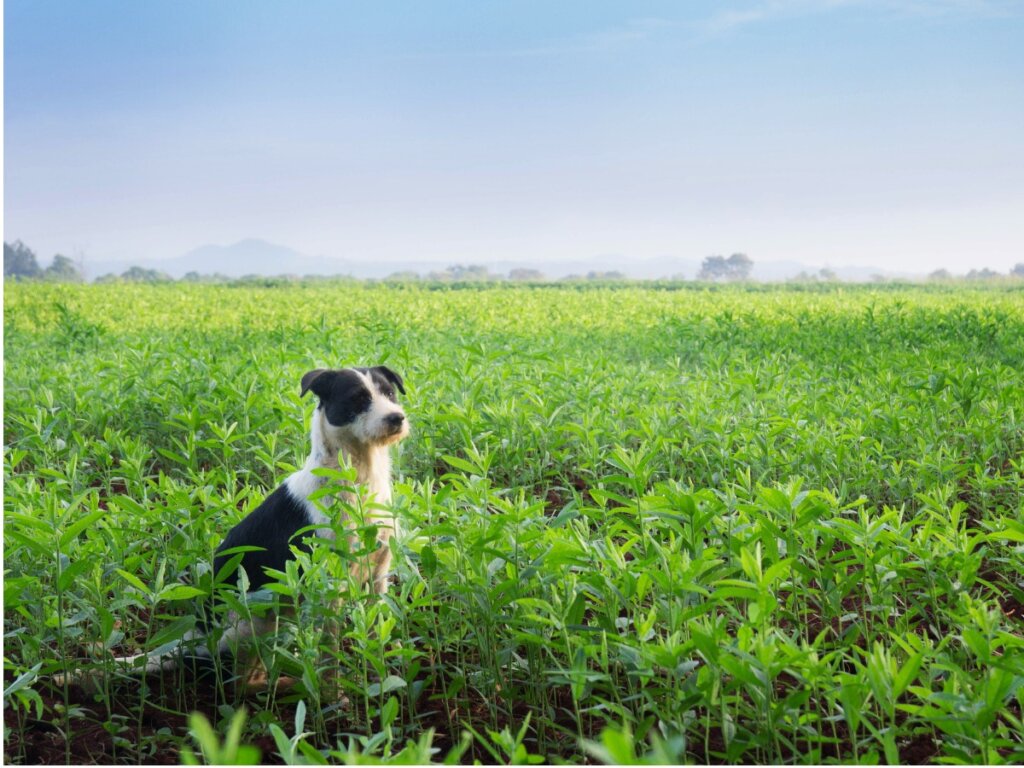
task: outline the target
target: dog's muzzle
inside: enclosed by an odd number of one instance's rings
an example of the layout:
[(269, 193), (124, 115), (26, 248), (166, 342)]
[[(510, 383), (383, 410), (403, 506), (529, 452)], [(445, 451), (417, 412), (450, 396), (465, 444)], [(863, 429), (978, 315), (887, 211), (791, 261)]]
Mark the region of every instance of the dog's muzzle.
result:
[(395, 435), (400, 433), (404, 429), (405, 415), (401, 413), (392, 413), (383, 418), (383, 423), (389, 431), (389, 435)]

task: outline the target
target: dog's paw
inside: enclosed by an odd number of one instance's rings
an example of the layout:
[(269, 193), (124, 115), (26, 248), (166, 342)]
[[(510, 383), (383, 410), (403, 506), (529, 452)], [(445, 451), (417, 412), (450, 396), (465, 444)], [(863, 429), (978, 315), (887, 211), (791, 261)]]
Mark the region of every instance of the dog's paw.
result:
[(101, 689), (102, 674), (100, 671), (92, 670), (75, 670), (67, 673), (57, 673), (51, 679), (53, 686), (60, 689), (67, 687), (74, 687), (88, 693), (94, 693)]

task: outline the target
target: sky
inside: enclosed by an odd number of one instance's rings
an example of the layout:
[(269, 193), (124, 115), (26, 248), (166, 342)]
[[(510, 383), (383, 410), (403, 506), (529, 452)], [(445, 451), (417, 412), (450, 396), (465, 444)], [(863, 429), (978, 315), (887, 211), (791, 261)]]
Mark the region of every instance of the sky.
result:
[(669, 256), (688, 261), (742, 250), (756, 262), (794, 260), (817, 266), (866, 265), (905, 271), (1005, 269), (1024, 260), (1024, 0), (738, 0), (670, 2), (341, 2), (265, 0), (5, 0), (4, 5), (4, 239), (25, 241), (45, 263), (57, 252), (86, 259), (146, 261), (178, 256), (198, 246), (258, 237), (305, 253), (355, 261), (444, 260), (454, 263), (527, 262), (615, 255), (625, 262)]

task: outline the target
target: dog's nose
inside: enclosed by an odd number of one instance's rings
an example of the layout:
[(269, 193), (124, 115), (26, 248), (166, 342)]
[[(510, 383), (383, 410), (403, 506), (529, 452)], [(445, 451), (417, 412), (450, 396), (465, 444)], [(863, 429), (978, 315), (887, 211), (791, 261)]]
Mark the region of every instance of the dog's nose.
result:
[(391, 427), (396, 429), (402, 426), (405, 419), (405, 415), (401, 413), (390, 413), (384, 419), (385, 423)]

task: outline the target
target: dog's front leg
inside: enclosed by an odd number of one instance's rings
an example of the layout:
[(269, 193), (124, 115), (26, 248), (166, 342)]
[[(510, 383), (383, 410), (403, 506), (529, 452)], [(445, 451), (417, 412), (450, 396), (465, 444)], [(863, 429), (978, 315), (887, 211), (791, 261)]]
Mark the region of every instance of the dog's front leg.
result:
[[(390, 526), (382, 525), (379, 529), (376, 540), (377, 546), (373, 551), (358, 557), (352, 565), (350, 572), (354, 583), (359, 586), (369, 583), (374, 593), (379, 595), (387, 593), (388, 583), (387, 578), (390, 568), (392, 557), (390, 546), (390, 539), (394, 532)], [(353, 549), (362, 545), (358, 538), (353, 535), (350, 539), (350, 545)]]
[(376, 594), (381, 595), (386, 594), (388, 587), (388, 575), (390, 571), (392, 556), (390, 541), (394, 531), (389, 526), (382, 526), (378, 534), (376, 550), (371, 554), (373, 589)]

